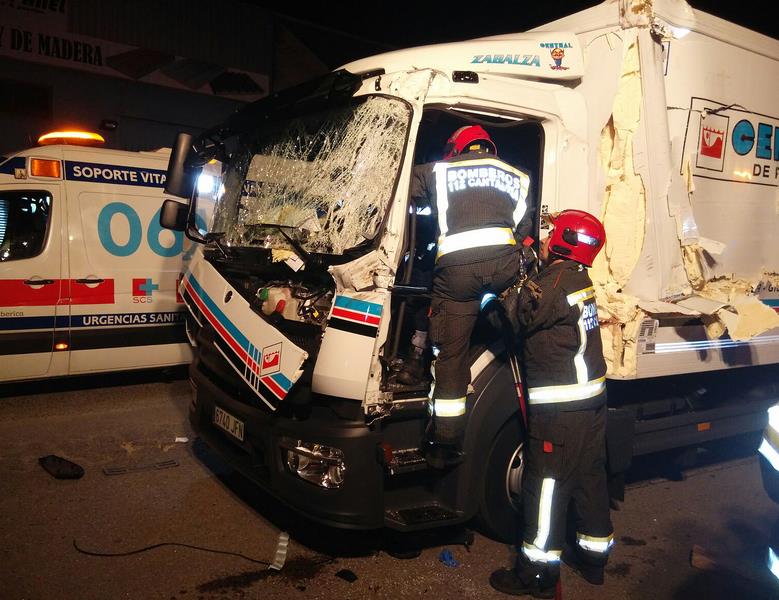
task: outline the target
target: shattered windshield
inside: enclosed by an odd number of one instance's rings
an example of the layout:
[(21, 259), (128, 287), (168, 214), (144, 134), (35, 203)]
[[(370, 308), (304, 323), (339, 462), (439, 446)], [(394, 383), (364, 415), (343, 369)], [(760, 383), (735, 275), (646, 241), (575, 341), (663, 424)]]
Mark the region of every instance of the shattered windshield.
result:
[(244, 134), (240, 147), (231, 160), (224, 174), (224, 188), (216, 206), (212, 231), (223, 233), (223, 241), (231, 246), (291, 249), (290, 238), (307, 252), (339, 254), (375, 236), (385, 214), (399, 170), (411, 117), (411, 108), (401, 100), (380, 96), (354, 98), (349, 104), (294, 118), (269, 119), (248, 136)]

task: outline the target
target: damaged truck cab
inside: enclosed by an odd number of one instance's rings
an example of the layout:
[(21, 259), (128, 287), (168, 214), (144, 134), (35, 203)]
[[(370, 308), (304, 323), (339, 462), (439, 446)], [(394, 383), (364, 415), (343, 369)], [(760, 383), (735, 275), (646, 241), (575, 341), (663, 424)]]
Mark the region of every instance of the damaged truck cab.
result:
[[(447, 471), (430, 470), (418, 452), (427, 418), (428, 385), (400, 385), (393, 379), (414, 329), (413, 316), (429, 295), (421, 254), (435, 253), (435, 224), (428, 208), (415, 206), (408, 193), (415, 166), (439, 160), (448, 135), (463, 125), (478, 124), (488, 130), (502, 159), (531, 176), (527, 213), (536, 240), (544, 236), (542, 215), (576, 207), (603, 217), (609, 242), (592, 271), (610, 380), (609, 463), (614, 472), (624, 471), (633, 455), (760, 429), (773, 389), (772, 367), (779, 359), (773, 298), (779, 298), (776, 258), (764, 245), (776, 234), (776, 176), (753, 179), (738, 173), (746, 159), (775, 170), (774, 154), (765, 155), (776, 90), (748, 84), (745, 67), (726, 58), (734, 53), (765, 71), (764, 82), (779, 79), (779, 43), (675, 2), (635, 3), (610, 1), (531, 32), (394, 52), (356, 61), (321, 79), (258, 101), (194, 140), (181, 135), (168, 172), (168, 191), (190, 202), (166, 201), (160, 221), (202, 243), (179, 287), (189, 312), (188, 331), (193, 345), (191, 422), (201, 437), (251, 480), (309, 518), (340, 527), (409, 530), (464, 522), (477, 515), (486, 531), (508, 540), (515, 529), (522, 471), (522, 428), (514, 379), (501, 332), (481, 321), (472, 338), (465, 462)], [(192, 216), (203, 196), (216, 205), (207, 235), (198, 230)], [(742, 233), (721, 222), (722, 215), (745, 223)], [(727, 88), (711, 84), (714, 76), (733, 78)], [(204, 175), (216, 182), (197, 190), (196, 180)], [(755, 137), (751, 151), (745, 137), (751, 124)]]

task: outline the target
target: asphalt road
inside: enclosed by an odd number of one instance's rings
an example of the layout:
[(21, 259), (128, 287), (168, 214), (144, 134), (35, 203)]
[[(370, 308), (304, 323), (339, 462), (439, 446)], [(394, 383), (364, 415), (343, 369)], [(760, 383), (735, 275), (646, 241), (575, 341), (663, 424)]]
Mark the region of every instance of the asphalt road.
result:
[[(511, 563), (512, 548), (477, 534), (469, 549), (458, 541), (458, 530), (424, 538), (425, 547), (418, 559), (400, 560), (382, 551), (382, 532), (346, 533), (313, 525), (278, 506), (220, 463), (193, 435), (187, 422), (188, 382), (174, 377), (165, 382), (158, 373), (0, 388), (0, 597), (4, 599), (147, 599), (442, 598), (506, 598), (487, 586), (491, 570)], [(762, 490), (758, 465), (749, 443), (731, 443), (698, 453), (698, 462), (673, 480), (668, 478), (668, 456), (636, 462), (624, 502), (613, 514), (616, 540), (604, 587), (591, 587), (563, 566), (564, 599), (762, 599), (777, 589), (749, 579), (764, 563), (767, 536), (779, 512)], [(38, 465), (38, 458), (50, 454), (66, 457), (86, 469), (83, 479), (56, 480)], [(695, 544), (747, 577), (691, 567), (689, 554)], [(267, 564), (273, 560), (280, 530), (290, 533), (288, 557), (281, 571), (268, 570)], [(450, 550), (458, 566), (446, 566), (439, 558), (442, 549)]]

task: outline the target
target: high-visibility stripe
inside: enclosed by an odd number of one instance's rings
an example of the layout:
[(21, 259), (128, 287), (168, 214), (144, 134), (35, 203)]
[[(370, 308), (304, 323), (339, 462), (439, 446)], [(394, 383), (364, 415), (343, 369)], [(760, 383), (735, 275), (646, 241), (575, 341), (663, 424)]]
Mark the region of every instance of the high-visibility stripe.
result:
[(594, 397), (601, 393), (605, 390), (605, 376), (582, 384), (578, 383), (574, 384), (554, 386), (546, 386), (529, 388), (528, 400), (530, 404), (544, 404), (575, 401), (582, 400)]
[(763, 434), (764, 439), (773, 447), (773, 449), (779, 452), (779, 431), (778, 431), (769, 425), (765, 430)]
[(587, 345), (587, 333), (584, 321), (584, 302), (580, 300), (577, 304), (579, 311), (579, 317), (577, 323), (580, 339), (580, 344), (574, 357), (574, 362), (577, 378), (577, 383), (582, 384), (586, 384), (589, 379), (587, 366), (584, 359), (584, 355)]
[(768, 409), (768, 425), (774, 429), (774, 430), (779, 431), (779, 405), (774, 405)]
[(557, 550), (544, 551), (537, 547), (526, 542), (523, 542), (522, 551), (525, 556), (532, 562), (552, 563), (556, 563), (560, 561), (561, 551)]
[(436, 206), (438, 214), (439, 232), (439, 236), (445, 236), (448, 231), (447, 215), (449, 203), (448, 200), (448, 188), (446, 178), (447, 163), (439, 163), (434, 166), (434, 171), (436, 179)]
[(573, 360), (577, 376), (577, 384), (586, 385), (589, 379), (589, 375), (586, 363), (584, 359), (584, 355), (587, 345), (587, 331), (584, 320), (584, 302), (590, 299), (594, 298), (594, 287), (590, 286), (567, 295), (567, 300), (570, 307), (578, 306), (579, 312), (579, 317), (577, 323), (580, 339), (580, 344), (575, 355)]
[(552, 503), (554, 492), (555, 480), (551, 478), (544, 478), (542, 482), (538, 511), (538, 526), (537, 535), (534, 544), (537, 548), (544, 548), (548, 538), (551, 526)]
[(769, 547), (768, 552), (768, 556), (767, 565), (770, 571), (775, 578), (779, 579), (779, 558), (771, 547)]
[(579, 303), (579, 302), (583, 302), (589, 299), (594, 298), (594, 287), (590, 286), (590, 287), (574, 292), (568, 295), (567, 299), (569, 306), (573, 306)]
[(439, 237), (439, 245), (436, 260), (446, 254), (456, 251), (473, 248), (500, 245), (516, 245), (513, 229), (509, 228), (490, 227), (492, 228), (483, 228)]
[(614, 544), (613, 534), (603, 537), (589, 536), (577, 532), (577, 543), (581, 548), (592, 552), (607, 553)]
[(460, 398), (452, 399), (446, 399), (438, 398), (434, 399), (434, 415), (441, 417), (454, 417), (464, 415), (466, 411), (466, 400), (465, 396)]
[(518, 201), (513, 212), (513, 218), (515, 226), (518, 226), (526, 211), (527, 207), (526, 199), (528, 194), (530, 181), (528, 176), (522, 172), (519, 176), (520, 182), (519, 200)]
[(768, 461), (772, 465), (775, 470), (779, 471), (779, 452), (770, 444), (766, 438), (764, 438), (758, 450)]

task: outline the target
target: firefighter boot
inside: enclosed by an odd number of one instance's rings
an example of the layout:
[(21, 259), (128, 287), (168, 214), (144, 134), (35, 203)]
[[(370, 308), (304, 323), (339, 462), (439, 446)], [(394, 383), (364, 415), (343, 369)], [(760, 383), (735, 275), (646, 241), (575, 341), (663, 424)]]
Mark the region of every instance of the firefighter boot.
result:
[(514, 569), (500, 569), (493, 572), (490, 577), (489, 582), (494, 589), (507, 594), (517, 596), (530, 595), (536, 598), (553, 599), (555, 597), (559, 580), (559, 565), (538, 566), (530, 563), (524, 555), (520, 553)]
[(425, 451), (425, 458), (429, 466), (435, 469), (444, 470), (461, 464), (465, 459), (465, 454), (456, 444), (446, 444), (434, 443), (428, 445)]
[(563, 562), (589, 583), (593, 585), (603, 585), (604, 581), (604, 569), (603, 565), (597, 565), (584, 559), (576, 549), (571, 547), (567, 547), (563, 550), (562, 557)]
[(435, 469), (439, 469), (444, 470), (461, 464), (465, 458), (465, 454), (461, 449), (458, 437), (450, 432), (445, 431), (445, 427), (437, 427), (434, 420), (431, 419), (426, 429), (422, 443), (422, 452), (429, 466)]

